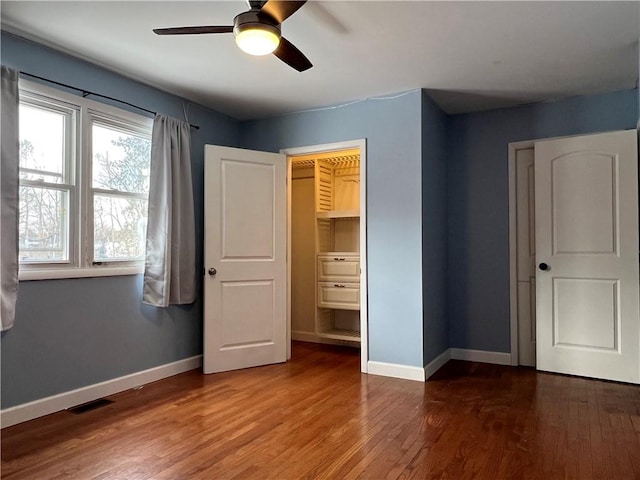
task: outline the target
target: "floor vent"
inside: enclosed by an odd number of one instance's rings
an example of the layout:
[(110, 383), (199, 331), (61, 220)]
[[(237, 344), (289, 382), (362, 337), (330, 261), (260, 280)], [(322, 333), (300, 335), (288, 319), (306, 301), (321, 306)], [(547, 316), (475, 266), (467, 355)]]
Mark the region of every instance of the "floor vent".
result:
[(79, 414), (94, 410), (108, 405), (114, 403), (114, 401), (105, 398), (101, 398), (96, 400), (82, 404), (72, 408), (69, 408), (68, 411), (75, 414)]

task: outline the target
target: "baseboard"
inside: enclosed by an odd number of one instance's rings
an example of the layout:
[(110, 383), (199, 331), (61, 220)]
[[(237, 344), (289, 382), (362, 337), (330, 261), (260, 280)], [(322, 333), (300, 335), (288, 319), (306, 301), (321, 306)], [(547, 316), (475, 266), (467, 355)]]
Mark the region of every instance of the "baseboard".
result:
[(358, 341), (352, 341), (332, 339), (322, 337), (318, 336), (313, 333), (297, 331), (291, 331), (291, 339), (295, 341), (301, 341), (313, 343), (317, 343), (331, 345), (339, 345), (353, 347), (358, 347), (361, 343)]
[(494, 364), (503, 365), (511, 365), (511, 354), (509, 353), (467, 349), (451, 348), (450, 351), (450, 358), (456, 360), (460, 360)]
[(423, 368), (397, 364), (393, 364), (382, 362), (368, 361), (368, 373), (371, 374), (424, 382), (443, 366), (451, 359), (503, 365), (511, 365), (511, 354), (508, 353), (465, 349), (451, 348), (443, 352)]
[(201, 367), (202, 363), (202, 355), (188, 358), (103, 382), (12, 407), (0, 411), (0, 424), (2, 428), (7, 427), (59, 411), (146, 384)]
[(297, 341), (301, 341), (315, 343), (327, 343), (321, 341), (327, 339), (322, 339), (318, 337), (313, 333), (298, 331), (291, 331), (291, 339)]
[(372, 361), (367, 362), (368, 369), (367, 373), (370, 374), (384, 376), (417, 381), (425, 382), (425, 369), (420, 367), (410, 366), (406, 365)]
[(425, 380), (432, 376), (435, 373), (451, 359), (451, 349), (447, 349), (438, 356), (427, 365), (424, 368), (425, 376)]
[[(0, 424), (2, 428), (7, 427), (66, 409), (74, 406), (117, 393), (139, 386), (201, 367), (203, 357), (199, 355), (164, 365), (103, 382), (5, 409), (0, 412)], [(367, 363), (369, 374), (384, 376), (417, 381), (424, 381), (431, 376), (450, 359), (505, 365), (511, 365), (511, 355), (507, 353), (465, 349), (451, 348), (441, 354), (423, 368), (405, 365), (371, 361)], [(294, 340), (322, 343), (331, 343), (325, 339), (301, 332), (291, 332)]]

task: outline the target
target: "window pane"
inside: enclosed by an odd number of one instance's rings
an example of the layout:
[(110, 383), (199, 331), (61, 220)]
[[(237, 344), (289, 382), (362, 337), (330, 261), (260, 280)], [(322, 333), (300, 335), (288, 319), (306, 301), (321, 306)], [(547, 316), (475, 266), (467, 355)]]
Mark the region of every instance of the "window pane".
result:
[(147, 200), (110, 195), (96, 195), (94, 197), (94, 261), (123, 260), (143, 259), (145, 249), (147, 216)]
[(130, 134), (102, 125), (94, 123), (92, 127), (93, 177), (93, 188), (114, 190), (137, 193), (148, 193), (151, 143), (149, 139), (141, 136)]
[(21, 262), (38, 262), (65, 261), (69, 259), (67, 238), (68, 224), (68, 192), (44, 188), (21, 186), (19, 192), (19, 258)]
[(63, 179), (65, 160), (65, 114), (30, 105), (20, 104), (19, 110), (20, 156), (20, 179), (41, 180), (54, 183), (62, 183)]

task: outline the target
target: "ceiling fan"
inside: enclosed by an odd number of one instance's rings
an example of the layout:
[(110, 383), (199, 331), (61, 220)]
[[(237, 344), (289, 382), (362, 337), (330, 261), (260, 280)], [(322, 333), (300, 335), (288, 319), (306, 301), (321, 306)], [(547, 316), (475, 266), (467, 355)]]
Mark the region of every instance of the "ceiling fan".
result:
[(306, 1), (258, 0), (248, 0), (250, 10), (239, 14), (234, 19), (232, 26), (201, 26), (160, 28), (152, 30), (158, 35), (210, 34), (219, 33), (233, 33), (237, 44), (243, 51), (255, 55), (264, 55), (272, 53), (285, 63), (300, 72), (307, 70), (313, 66), (304, 54), (285, 38), (281, 34), (281, 23), (292, 15), (306, 3)]

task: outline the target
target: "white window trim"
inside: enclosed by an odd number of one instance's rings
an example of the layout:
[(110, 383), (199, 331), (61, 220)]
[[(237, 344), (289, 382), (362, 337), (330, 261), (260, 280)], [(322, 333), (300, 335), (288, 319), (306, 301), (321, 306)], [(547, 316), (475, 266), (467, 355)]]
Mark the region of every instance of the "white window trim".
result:
[(19, 269), (19, 281), (43, 280), (60, 279), (85, 278), (113, 276), (138, 275), (144, 273), (144, 264), (137, 266), (102, 266), (80, 267), (55, 268), (23, 269)]
[[(72, 138), (76, 153), (71, 192), (74, 198), (70, 202), (70, 220), (73, 226), (70, 232), (69, 261), (43, 264), (25, 263), (19, 265), (19, 281), (99, 277), (108, 276), (135, 275), (144, 273), (144, 260), (104, 262), (100, 265), (92, 264), (87, 243), (93, 227), (88, 217), (93, 217), (87, 201), (91, 198), (91, 175), (81, 175), (82, 170), (86, 167), (91, 147), (88, 143), (88, 129), (91, 119), (103, 116), (132, 126), (140, 133), (150, 133), (153, 125), (153, 119), (148, 117), (46, 86), (31, 81), (20, 79), (19, 88), (21, 94), (26, 93), (33, 96), (48, 98), (67, 104), (77, 111), (76, 126)], [(80, 216), (80, 211), (84, 212), (82, 220)]]

